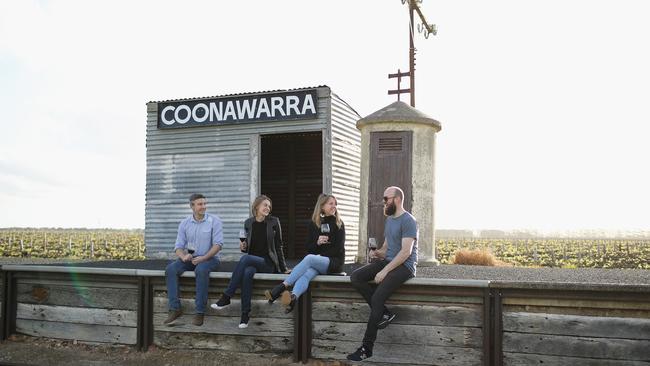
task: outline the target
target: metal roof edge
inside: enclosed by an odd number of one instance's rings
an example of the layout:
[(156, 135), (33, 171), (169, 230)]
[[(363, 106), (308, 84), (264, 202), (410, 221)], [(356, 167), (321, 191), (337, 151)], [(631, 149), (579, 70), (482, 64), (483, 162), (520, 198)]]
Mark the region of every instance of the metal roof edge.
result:
[(282, 92), (286, 92), (304, 90), (312, 89), (325, 88), (332, 89), (327, 85), (317, 85), (319, 86), (302, 87), (298, 88), (284, 89), (269, 90), (265, 91), (236, 93), (209, 96), (197, 97), (182, 98), (152, 101), (147, 102), (147, 104), (154, 103), (161, 103), (174, 102), (196, 100), (202, 100), (218, 98), (239, 96), (252, 95), (258, 95), (275, 93)]
[(333, 92), (330, 93), (339, 100), (349, 108), (361, 119), (362, 117), (351, 105), (337, 94)]

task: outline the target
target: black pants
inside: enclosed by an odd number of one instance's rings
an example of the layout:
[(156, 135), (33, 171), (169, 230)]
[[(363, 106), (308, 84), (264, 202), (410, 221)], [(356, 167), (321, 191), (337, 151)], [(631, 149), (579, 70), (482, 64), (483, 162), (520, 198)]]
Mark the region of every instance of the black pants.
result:
[(353, 286), (364, 298), (371, 308), (371, 311), (366, 330), (364, 335), (363, 344), (372, 347), (376, 339), (377, 333), (377, 323), (380, 321), (385, 310), (385, 303), (392, 293), (400, 287), (404, 282), (413, 277), (411, 272), (406, 266), (401, 265), (389, 272), (379, 285), (371, 284), (367, 281), (374, 281), (375, 275), (383, 269), (390, 261), (382, 260), (368, 264), (354, 271), (351, 276), (351, 282)]

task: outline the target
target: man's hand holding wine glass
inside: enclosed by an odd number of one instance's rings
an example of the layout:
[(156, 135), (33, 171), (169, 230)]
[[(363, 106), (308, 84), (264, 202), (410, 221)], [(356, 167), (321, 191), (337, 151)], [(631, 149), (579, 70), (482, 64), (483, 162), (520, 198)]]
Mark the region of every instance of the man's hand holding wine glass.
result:
[(377, 244), (376, 239), (372, 237), (368, 239), (368, 262), (372, 262), (377, 259), (383, 259), (385, 256), (385, 246), (382, 247), (383, 250), (379, 249)]

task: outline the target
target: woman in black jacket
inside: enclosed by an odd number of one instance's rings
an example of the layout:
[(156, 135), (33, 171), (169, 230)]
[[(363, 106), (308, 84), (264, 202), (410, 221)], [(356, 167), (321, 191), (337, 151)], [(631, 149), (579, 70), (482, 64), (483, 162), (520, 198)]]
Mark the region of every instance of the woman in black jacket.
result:
[[(267, 299), (271, 303), (281, 296), (282, 303), (287, 306), (286, 310), (287, 314), (292, 311), (298, 298), (307, 290), (309, 283), (316, 275), (341, 272), (345, 254), (345, 228), (337, 209), (337, 199), (332, 195), (321, 194), (316, 203), (309, 226), (309, 233), (306, 245), (309, 254), (294, 268), (286, 280), (272, 289), (265, 292)], [(285, 289), (294, 284), (291, 294)]]
[(251, 210), (253, 216), (244, 221), (244, 227), (246, 234), (246, 240), (240, 241), (240, 250), (246, 254), (241, 257), (232, 275), (228, 288), (216, 303), (210, 306), (214, 309), (219, 310), (230, 304), (230, 299), (241, 284), (241, 320), (238, 328), (247, 328), (250, 319), (251, 303), (251, 297), (253, 285), (253, 277), (255, 273), (285, 273), (287, 269), (282, 247), (282, 232), (279, 218), (269, 215), (271, 211), (271, 199), (262, 194), (254, 200)]

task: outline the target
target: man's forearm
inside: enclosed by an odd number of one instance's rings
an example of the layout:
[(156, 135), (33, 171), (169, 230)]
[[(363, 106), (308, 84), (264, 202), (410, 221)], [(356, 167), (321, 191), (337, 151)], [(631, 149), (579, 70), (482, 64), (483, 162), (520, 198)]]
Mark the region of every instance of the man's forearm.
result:
[(184, 249), (180, 248), (176, 248), (175, 250), (175, 254), (180, 258), (182, 259), (185, 254), (185, 253)]
[(205, 255), (205, 257), (209, 258), (214, 256), (220, 251), (222, 246), (215, 243)]
[(410, 256), (410, 252), (408, 252), (400, 251), (396, 257), (388, 263), (384, 269), (387, 273), (398, 267), (404, 263), (408, 258)]

